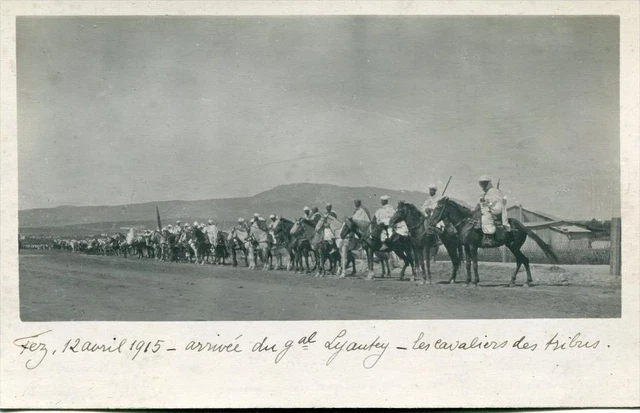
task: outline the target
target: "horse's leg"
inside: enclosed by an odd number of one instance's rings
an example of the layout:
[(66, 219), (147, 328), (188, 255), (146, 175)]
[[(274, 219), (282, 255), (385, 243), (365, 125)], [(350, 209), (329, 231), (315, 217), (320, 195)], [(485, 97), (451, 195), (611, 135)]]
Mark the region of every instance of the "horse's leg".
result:
[(261, 250), (261, 255), (265, 257), (264, 261), (263, 270), (269, 270), (273, 269), (273, 255), (268, 248), (269, 247), (263, 247)]
[(419, 272), (419, 261), (418, 257), (419, 253), (416, 251), (419, 249), (412, 247), (411, 246), (408, 250), (407, 256), (412, 258), (410, 262), (412, 270), (411, 281), (411, 282), (415, 282), (416, 280), (416, 273)]
[(325, 274), (323, 274), (324, 268), (324, 261), (325, 259), (324, 254), (322, 250), (323, 246), (319, 245), (315, 253), (316, 255), (316, 263), (318, 264), (316, 267), (316, 272), (315, 276), (318, 277)]
[(431, 262), (431, 248), (428, 244), (428, 242), (424, 252), (425, 256), (426, 268), (427, 276), (428, 274), (429, 283), (431, 283), (431, 275), (432, 277), (431, 269), (431, 265), (430, 260)]
[(470, 249), (471, 254), (473, 262), (474, 281), (473, 282), (474, 286), (478, 286), (477, 285), (480, 281), (478, 271), (478, 247), (476, 246), (471, 246)]
[(407, 260), (412, 271), (412, 276), (411, 281), (415, 281), (416, 270), (415, 267), (415, 260), (413, 256), (412, 250), (410, 247), (406, 249), (405, 254)]
[(444, 244), (447, 251), (449, 255), (453, 265), (452, 274), (449, 280), (449, 283), (454, 284), (457, 276), (457, 272), (460, 266), (461, 258), (458, 254), (458, 246), (448, 242)]
[(356, 273), (356, 263), (355, 256), (353, 253), (349, 253), (349, 259), (353, 266), (352, 270), (351, 275), (355, 275)]
[(346, 272), (348, 265), (349, 261), (348, 250), (348, 242), (345, 241), (342, 245), (341, 248), (341, 257), (340, 274), (340, 278), (345, 278), (346, 276)]
[(253, 269), (255, 268), (257, 263), (256, 252), (252, 244), (250, 244), (247, 250), (247, 253), (249, 257), (249, 262), (248, 269), (252, 270)]
[(236, 250), (235, 246), (232, 246), (231, 248), (232, 262), (232, 266), (234, 266), (234, 267), (238, 265), (237, 260), (236, 254)]
[(400, 273), (398, 281), (403, 281), (405, 276), (405, 271), (409, 264), (409, 262), (404, 252), (398, 249), (399, 250), (394, 250), (394, 251), (399, 258), (403, 261), (403, 266)]
[(367, 257), (367, 264), (368, 268), (366, 280), (373, 280), (375, 275), (374, 270), (374, 254), (373, 247), (370, 247), (365, 249), (365, 250)]
[(467, 280), (466, 284), (469, 285), (471, 282), (471, 254), (469, 245), (464, 245), (465, 261), (466, 270), (467, 276)]
[[(304, 257), (306, 266), (306, 272), (307, 274), (311, 272), (311, 271), (309, 267), (309, 251), (305, 249), (304, 253)], [(314, 268), (315, 270), (315, 267)]]
[(431, 275), (430, 270), (427, 274), (427, 270), (426, 268), (429, 262), (425, 263), (425, 252), (426, 252), (424, 247), (421, 248), (418, 248), (420, 268), (422, 275), (423, 280), (422, 283), (428, 282), (428, 284), (431, 284)]
[(514, 244), (515, 243), (511, 243), (506, 246), (513, 254), (516, 260), (517, 265), (515, 270), (511, 278), (510, 286), (514, 286), (517, 274), (521, 266), (524, 265), (527, 275), (527, 281), (522, 285), (525, 287), (531, 286), (533, 283), (529, 265), (529, 260), (521, 251), (519, 246)]
[(387, 277), (391, 277), (390, 258), (390, 254), (388, 253), (384, 254), (383, 255), (383, 259), (384, 265), (386, 268), (386, 275)]

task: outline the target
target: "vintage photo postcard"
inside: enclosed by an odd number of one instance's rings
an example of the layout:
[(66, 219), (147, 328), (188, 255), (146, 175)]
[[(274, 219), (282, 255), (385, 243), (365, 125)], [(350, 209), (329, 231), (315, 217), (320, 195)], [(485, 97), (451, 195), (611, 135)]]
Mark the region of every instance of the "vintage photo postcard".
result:
[(640, 7), (637, 2), (205, 2), (6, 2), (2, 4), (1, 288), (0, 407), (7, 408), (430, 407), (632, 407), (640, 404), (639, 303), (640, 199), (638, 115)]

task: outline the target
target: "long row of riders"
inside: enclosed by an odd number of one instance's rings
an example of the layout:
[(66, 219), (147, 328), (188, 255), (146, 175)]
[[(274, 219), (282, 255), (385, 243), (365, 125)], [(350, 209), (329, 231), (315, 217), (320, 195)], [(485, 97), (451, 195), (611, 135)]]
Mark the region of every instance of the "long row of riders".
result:
[(478, 179), (483, 192), (474, 211), (458, 201), (437, 194), (437, 186), (430, 185), (428, 198), (421, 208), (400, 200), (394, 209), (389, 203), (389, 196), (380, 197), (381, 206), (372, 216), (358, 199), (354, 200), (355, 210), (352, 216), (339, 219), (329, 202), (325, 205), (327, 213), (321, 214), (317, 208), (303, 207), (304, 214), (300, 219), (290, 220), (273, 214), (266, 220), (256, 213), (248, 223), (241, 217), (231, 230), (222, 230), (211, 220), (206, 224), (182, 225), (179, 220), (175, 225), (136, 234), (132, 227), (127, 235), (120, 233), (113, 236), (80, 241), (60, 239), (54, 241), (53, 248), (98, 254), (127, 256), (131, 253), (139, 258), (154, 258), (161, 261), (224, 264), (229, 257), (233, 266), (237, 266), (239, 255), (248, 269), (257, 269), (260, 263), (263, 270), (284, 269), (289, 271), (313, 273), (318, 277), (337, 273), (341, 278), (356, 271), (354, 251), (363, 250), (367, 258), (367, 279), (374, 279), (374, 256), (382, 267), (382, 277), (390, 276), (389, 253), (394, 253), (403, 263), (399, 279), (404, 280), (406, 268), (411, 267), (411, 281), (421, 274), (421, 283), (431, 283), (431, 258), (440, 246), (444, 246), (452, 263), (452, 270), (449, 282), (454, 284), (461, 262), (465, 258), (467, 278), (466, 284), (478, 285), (478, 249), (505, 246), (513, 253), (517, 264), (509, 285), (515, 285), (517, 272), (524, 266), (527, 278), (524, 286), (533, 285), (528, 259), (520, 249), (529, 235), (550, 259), (558, 260), (551, 247), (517, 220), (506, 216), (506, 200), (498, 188), (493, 186), (489, 177), (483, 175)]

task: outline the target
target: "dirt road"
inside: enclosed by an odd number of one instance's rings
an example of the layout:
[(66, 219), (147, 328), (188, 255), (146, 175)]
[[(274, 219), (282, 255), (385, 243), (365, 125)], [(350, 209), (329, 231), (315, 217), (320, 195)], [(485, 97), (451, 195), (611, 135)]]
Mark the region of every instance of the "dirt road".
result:
[[(325, 278), (275, 271), (266, 272), (219, 266), (168, 263), (130, 258), (94, 256), (49, 250), (20, 252), (20, 296), (21, 318), (25, 321), (68, 321), (72, 320), (139, 321), (255, 320), (394, 319), (452, 319), (620, 317), (621, 309), (620, 277), (610, 277), (603, 266), (531, 266), (536, 287), (526, 288), (520, 287), (506, 288), (514, 264), (480, 264), (481, 286), (476, 288), (458, 284), (452, 285), (444, 283), (450, 271), (450, 263), (440, 262), (435, 265), (432, 285), (419, 285), (409, 282), (399, 282), (396, 269), (392, 278), (365, 281), (363, 275), (344, 279)], [(522, 272), (518, 277), (519, 286), (525, 278)]]

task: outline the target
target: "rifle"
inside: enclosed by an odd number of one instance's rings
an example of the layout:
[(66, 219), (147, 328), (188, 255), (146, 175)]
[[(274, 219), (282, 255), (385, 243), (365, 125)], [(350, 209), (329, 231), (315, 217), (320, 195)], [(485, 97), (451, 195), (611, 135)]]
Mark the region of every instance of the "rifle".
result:
[(156, 205), (157, 223), (158, 231), (162, 231), (162, 228), (161, 223), (159, 210), (157, 205)]
[(500, 183), (500, 177), (497, 183), (496, 188), (499, 189)]
[(452, 176), (450, 176), (448, 181), (441, 195), (442, 196), (444, 196), (445, 193), (452, 178)]

